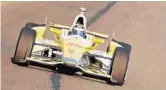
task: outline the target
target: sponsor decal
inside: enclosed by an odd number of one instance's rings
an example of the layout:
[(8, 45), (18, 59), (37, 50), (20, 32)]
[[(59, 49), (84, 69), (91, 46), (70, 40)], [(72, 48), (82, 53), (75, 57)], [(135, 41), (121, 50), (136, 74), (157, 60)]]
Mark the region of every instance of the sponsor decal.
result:
[(67, 51), (69, 51), (69, 53), (74, 54), (75, 51), (76, 50), (71, 48)]
[(81, 46), (77, 44), (73, 43), (69, 43), (66, 45), (71, 46), (72, 46), (76, 47), (81, 48)]

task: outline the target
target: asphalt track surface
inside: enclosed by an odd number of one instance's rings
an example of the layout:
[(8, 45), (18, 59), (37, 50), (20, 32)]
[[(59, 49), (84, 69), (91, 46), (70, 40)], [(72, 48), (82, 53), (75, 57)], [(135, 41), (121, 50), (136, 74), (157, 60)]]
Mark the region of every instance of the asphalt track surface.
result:
[[(155, 90), (165, 90), (166, 78), (166, 46), (166, 17), (166, 2), (117, 2), (113, 4), (115, 5), (110, 5), (110, 2), (14, 2), (16, 3), (3, 4), (1, 7), (1, 49), (1, 64), (2, 68), (1, 70), (2, 74), (1, 89), (4, 90), (93, 90)], [(116, 32), (115, 37), (118, 40), (128, 43), (132, 46), (132, 50), (128, 69), (127, 80), (123, 86), (115, 86), (106, 84), (104, 81), (87, 77), (81, 76), (58, 73), (54, 72), (49, 69), (41, 69), (47, 66), (39, 68), (33, 67), (23, 67), (12, 64), (10, 61), (14, 51), (19, 32), (22, 27), (28, 22), (43, 23), (46, 16), (57, 23), (71, 25), (75, 17), (78, 12), (79, 7), (86, 7), (87, 9), (88, 29), (92, 31), (95, 31), (107, 34), (111, 36), (114, 31)], [(105, 50), (108, 43), (110, 39), (107, 39), (106, 44), (102, 44), (98, 49)]]

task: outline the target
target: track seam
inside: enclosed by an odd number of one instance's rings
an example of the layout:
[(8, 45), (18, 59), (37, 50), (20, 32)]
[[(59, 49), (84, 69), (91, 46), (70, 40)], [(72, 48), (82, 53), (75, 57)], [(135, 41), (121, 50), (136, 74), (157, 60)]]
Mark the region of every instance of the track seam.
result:
[(88, 28), (90, 26), (95, 22), (103, 15), (117, 3), (117, 1), (112, 1), (106, 5), (103, 9), (98, 12), (92, 17), (90, 18), (92, 19), (88, 20), (87, 25)]

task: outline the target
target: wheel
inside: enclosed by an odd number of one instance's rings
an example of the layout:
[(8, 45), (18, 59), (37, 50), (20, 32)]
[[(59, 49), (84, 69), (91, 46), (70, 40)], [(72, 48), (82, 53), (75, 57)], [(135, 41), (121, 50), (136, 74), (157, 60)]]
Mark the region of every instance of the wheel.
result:
[(111, 77), (108, 81), (107, 79), (107, 83), (116, 84), (116, 85), (120, 85), (120, 86), (124, 84), (125, 79), (128, 65), (130, 54), (131, 50), (131, 46), (128, 44), (121, 42), (117, 42), (123, 46), (124, 47), (117, 47), (115, 51), (111, 65), (110, 73)]
[(29, 22), (25, 25), (26, 28), (30, 28), (38, 26), (46, 26), (43, 24), (40, 25), (35, 23)]
[(28, 64), (26, 59), (26, 57), (30, 57), (33, 47), (34, 41), (35, 41), (36, 33), (35, 31), (30, 29), (31, 28), (23, 28), (20, 33), (17, 43), (14, 55), (14, 58), (12, 60), (13, 63), (20, 65), (27, 65)]

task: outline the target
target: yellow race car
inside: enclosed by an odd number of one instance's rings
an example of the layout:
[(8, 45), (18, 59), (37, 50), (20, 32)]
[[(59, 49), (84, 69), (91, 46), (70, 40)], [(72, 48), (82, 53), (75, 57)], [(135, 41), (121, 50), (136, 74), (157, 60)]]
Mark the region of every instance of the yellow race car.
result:
[[(79, 69), (82, 73), (84, 73), (101, 77), (103, 77), (107, 78), (108, 83), (111, 83), (119, 85), (123, 85), (123, 84), (125, 80), (129, 59), (131, 48), (132, 47), (128, 44), (121, 42), (118, 41), (113, 38), (107, 48), (107, 51), (104, 51), (96, 50), (99, 44), (104, 43), (104, 39), (108, 39), (108, 35), (90, 31), (87, 30), (86, 23), (86, 18), (84, 14), (85, 12), (85, 8), (81, 8), (80, 10), (80, 14), (77, 15), (72, 26), (68, 26), (57, 24), (53, 22), (51, 22), (46, 19), (45, 24), (39, 25), (40, 24), (31, 23), (27, 23), (22, 29), (19, 35), (18, 41), (16, 47), (14, 57), (12, 60), (13, 63), (20, 65), (28, 65), (28, 62), (35, 62), (48, 65), (52, 65), (56, 67), (58, 65), (62, 65)], [(53, 33), (54, 40), (49, 40), (44, 37), (49, 30)]]

